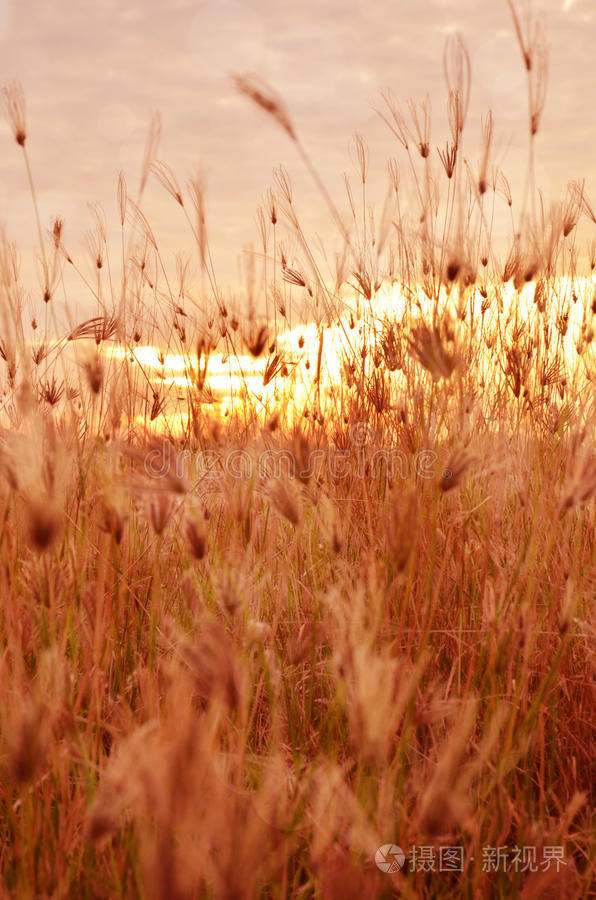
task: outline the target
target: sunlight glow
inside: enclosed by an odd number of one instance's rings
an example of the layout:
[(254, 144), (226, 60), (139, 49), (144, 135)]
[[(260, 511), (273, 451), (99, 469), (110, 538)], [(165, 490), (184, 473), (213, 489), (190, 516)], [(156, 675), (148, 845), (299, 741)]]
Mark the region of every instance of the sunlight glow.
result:
[[(345, 381), (343, 362), (347, 351), (359, 353), (368, 349), (364, 335), (372, 329), (379, 334), (387, 321), (399, 323), (408, 302), (399, 288), (388, 285), (381, 288), (366, 312), (360, 299), (349, 316), (325, 326), (310, 323), (288, 329), (278, 337), (276, 353), (280, 362), (267, 374), (267, 368), (274, 363), (274, 355), (253, 358), (250, 354), (226, 355), (218, 349), (209, 355), (206, 381), (202, 392), (195, 391), (196, 400), (211, 407), (213, 416), (224, 417), (249, 405), (261, 410), (265, 419), (281, 408), (292, 418), (299, 417), (317, 400), (338, 399)], [(186, 391), (193, 388), (193, 369), (197, 363), (194, 349), (189, 348), (188, 355), (142, 344), (133, 348), (118, 346), (106, 347), (104, 353), (114, 360), (128, 360), (132, 367), (142, 367), (153, 391), (163, 395), (165, 405), (153, 425), (176, 432), (183, 428), (189, 416), (182, 408), (187, 401)], [(559, 278), (550, 292), (549, 301), (553, 318), (569, 310), (569, 327), (562, 345), (568, 364), (572, 363), (586, 303), (591, 301), (595, 286), (594, 278)], [(506, 309), (511, 308), (527, 322), (535, 313), (535, 282), (528, 283), (518, 292), (510, 281), (499, 289), (500, 299)], [(453, 319), (470, 314), (477, 319), (482, 317), (482, 296), (479, 290), (472, 292), (454, 290), (449, 296), (445, 291), (441, 298), (441, 307), (449, 312)], [(410, 302), (428, 322), (432, 316), (433, 302), (421, 288)], [(483, 318), (486, 326), (490, 328), (498, 298), (491, 287), (489, 307)], [(320, 377), (317, 384), (317, 361), (322, 334)]]

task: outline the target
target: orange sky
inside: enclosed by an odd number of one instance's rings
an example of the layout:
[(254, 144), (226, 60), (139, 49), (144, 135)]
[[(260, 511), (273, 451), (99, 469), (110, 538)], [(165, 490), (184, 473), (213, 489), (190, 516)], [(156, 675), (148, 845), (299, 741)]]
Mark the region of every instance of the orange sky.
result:
[[(472, 59), (473, 87), (464, 153), (475, 161), (480, 143), (480, 118), (490, 104), (495, 112), (497, 155), (515, 187), (523, 177), (527, 136), (525, 75), (505, 0), (481, 3), (471, 0), (307, 0), (296, 5), (267, 0), (172, 0), (169, 4), (152, 0), (56, 0), (51, 4), (25, 0), (0, 0), (0, 79), (20, 78), (26, 91), (30, 150), (44, 226), (58, 213), (66, 218), (66, 243), (86, 261), (83, 234), (92, 224), (87, 202), (103, 204), (113, 240), (119, 245), (115, 182), (120, 168), (136, 186), (148, 122), (153, 109), (162, 112), (163, 134), (160, 152), (182, 181), (200, 165), (207, 175), (209, 228), (215, 265), (224, 285), (238, 283), (238, 256), (246, 245), (258, 243), (254, 212), (271, 182), (271, 170), (282, 162), (292, 175), (298, 209), (311, 233), (329, 234), (331, 226), (315, 190), (286, 135), (235, 91), (229, 74), (250, 69), (266, 77), (284, 97), (299, 134), (339, 207), (346, 206), (342, 172), (354, 172), (348, 149), (352, 131), (360, 130), (370, 146), (372, 199), (381, 199), (386, 187), (386, 158), (401, 151), (373, 111), (381, 89), (388, 87), (402, 100), (430, 93), (433, 107), (432, 146), (443, 145), (447, 135), (441, 49), (448, 33), (457, 29), (466, 40)], [(538, 141), (538, 180), (548, 197), (560, 196), (568, 180), (586, 176), (589, 195), (596, 196), (596, 118), (592, 91), (596, 80), (596, 6), (593, 0), (539, 0), (547, 18), (551, 49), (549, 94)], [(25, 254), (35, 243), (32, 212), (22, 161), (5, 122), (0, 125), (0, 217)], [(154, 181), (149, 189), (146, 209), (163, 251), (190, 247), (187, 229), (179, 210)]]

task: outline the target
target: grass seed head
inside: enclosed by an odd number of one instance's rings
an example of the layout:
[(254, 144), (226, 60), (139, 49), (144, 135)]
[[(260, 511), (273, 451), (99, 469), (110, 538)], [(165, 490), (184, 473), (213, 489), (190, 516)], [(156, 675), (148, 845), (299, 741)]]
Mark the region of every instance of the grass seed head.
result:
[(199, 626), (199, 632), (195, 640), (183, 639), (181, 646), (181, 655), (191, 673), (195, 689), (200, 698), (206, 701), (220, 700), (230, 709), (238, 709), (242, 694), (240, 677), (236, 662), (234, 648), (223, 626), (216, 619), (206, 619)]
[(165, 492), (152, 495), (149, 500), (149, 520), (154, 533), (159, 536), (163, 534), (172, 516), (174, 503), (172, 498)]
[(17, 721), (13, 724), (9, 738), (8, 747), (7, 769), (12, 778), (19, 784), (27, 784), (34, 778), (42, 763), (46, 753), (47, 735), (43, 722), (45, 710), (29, 700), (25, 704)]
[(83, 366), (84, 372), (89, 388), (94, 395), (98, 395), (101, 390), (104, 378), (104, 366), (102, 361), (97, 353), (84, 362)]
[(27, 498), (26, 503), (28, 540), (31, 548), (40, 553), (49, 549), (56, 540), (61, 530), (61, 517), (53, 499), (46, 496), (35, 499)]
[(207, 550), (207, 538), (204, 530), (195, 517), (187, 517), (185, 527), (185, 532), (188, 544), (192, 555), (194, 559), (201, 560), (205, 557)]
[(2, 101), (5, 114), (16, 141), (19, 146), (24, 147), (27, 139), (25, 96), (22, 85), (19, 81), (14, 80), (5, 84), (2, 89)]
[(294, 142), (297, 140), (296, 134), (287, 112), (280, 98), (267, 83), (253, 75), (236, 75), (233, 80), (238, 91), (246, 96), (267, 113), (277, 122)]
[(271, 478), (268, 483), (266, 492), (276, 509), (292, 524), (296, 526), (299, 524), (301, 517), (297, 494), (293, 482), (287, 477)]

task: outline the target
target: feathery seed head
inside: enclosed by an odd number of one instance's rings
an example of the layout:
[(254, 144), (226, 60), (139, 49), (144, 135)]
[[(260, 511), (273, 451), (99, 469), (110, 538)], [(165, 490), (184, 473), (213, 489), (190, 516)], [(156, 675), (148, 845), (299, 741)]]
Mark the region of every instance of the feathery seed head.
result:
[(90, 389), (93, 394), (98, 395), (102, 387), (104, 374), (104, 367), (101, 358), (96, 354), (84, 362), (83, 367), (87, 382)]
[(205, 556), (207, 548), (207, 544), (206, 535), (203, 529), (199, 524), (196, 518), (188, 516), (186, 520), (185, 527), (185, 532), (190, 550), (193, 557), (197, 560), (202, 560)]
[(55, 248), (59, 249), (61, 241), (61, 237), (64, 223), (61, 218), (57, 217), (54, 221), (52, 231), (52, 235), (54, 243)]
[(50, 548), (58, 536), (61, 526), (61, 519), (57, 508), (53, 500), (47, 496), (42, 496), (38, 498), (26, 498), (26, 504), (28, 539), (31, 548), (38, 552), (43, 552)]
[(159, 536), (164, 532), (169, 522), (173, 512), (173, 499), (165, 492), (161, 492), (151, 497), (149, 503), (149, 517), (150, 523), (155, 534)]
[(280, 98), (267, 83), (255, 76), (246, 74), (234, 76), (234, 82), (238, 91), (246, 96), (276, 120), (294, 142), (298, 139), (287, 112)]
[(16, 80), (5, 83), (2, 89), (2, 101), (6, 117), (11, 128), (15, 139), (19, 146), (24, 147), (27, 138), (26, 121), (26, 109), (24, 93), (22, 85), (19, 81)]

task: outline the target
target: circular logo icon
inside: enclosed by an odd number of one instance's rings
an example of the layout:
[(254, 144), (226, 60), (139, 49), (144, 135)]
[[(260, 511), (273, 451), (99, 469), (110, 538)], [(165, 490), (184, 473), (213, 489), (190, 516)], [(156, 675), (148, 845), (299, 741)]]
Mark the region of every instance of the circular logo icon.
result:
[(375, 437), (375, 429), (367, 422), (355, 422), (350, 429), (349, 438), (352, 445), (358, 448), (362, 448), (368, 444), (372, 443)]
[(389, 873), (394, 873), (399, 871), (403, 868), (405, 861), (405, 855), (403, 851), (398, 845), (392, 844), (386, 844), (378, 848), (375, 854), (375, 863), (382, 872)]

